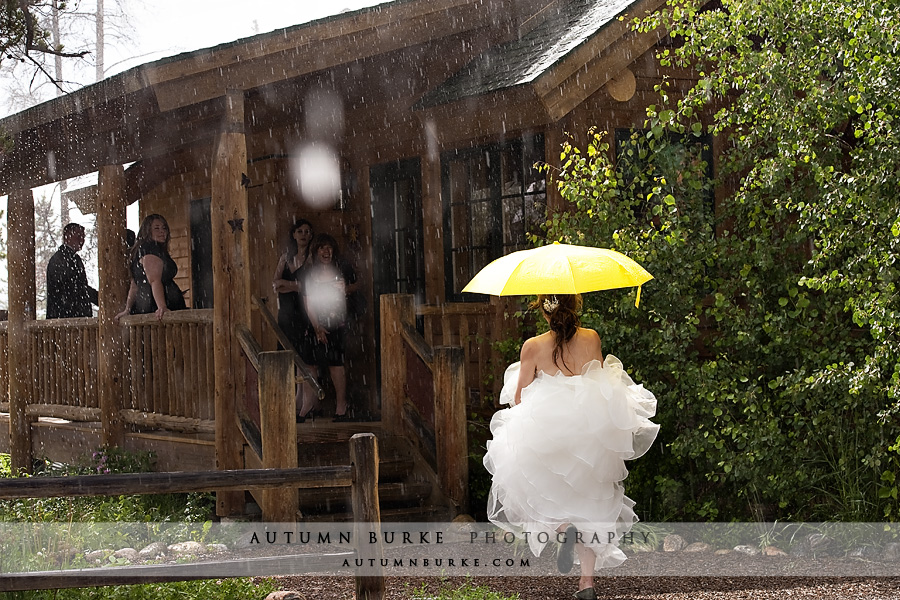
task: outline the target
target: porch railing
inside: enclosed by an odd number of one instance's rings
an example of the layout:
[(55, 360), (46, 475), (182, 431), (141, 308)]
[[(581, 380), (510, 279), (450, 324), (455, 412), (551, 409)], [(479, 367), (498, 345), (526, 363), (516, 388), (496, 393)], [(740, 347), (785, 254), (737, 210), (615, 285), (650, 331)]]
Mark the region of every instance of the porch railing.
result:
[[(123, 368), (126, 378), (121, 416), (126, 423), (147, 427), (162, 427), (173, 430), (213, 433), (214, 429), (214, 375), (212, 345), (212, 309), (168, 312), (160, 323), (153, 315), (132, 315), (122, 319), (122, 334), (128, 338), (128, 349)], [(29, 363), (34, 383), (26, 412), (31, 416), (61, 418), (79, 421), (96, 421), (100, 419), (99, 396), (97, 386), (98, 356), (98, 323), (96, 318), (36, 320), (27, 324), (31, 348)], [(7, 323), (0, 323), (0, 410), (9, 411), (8, 382)]]

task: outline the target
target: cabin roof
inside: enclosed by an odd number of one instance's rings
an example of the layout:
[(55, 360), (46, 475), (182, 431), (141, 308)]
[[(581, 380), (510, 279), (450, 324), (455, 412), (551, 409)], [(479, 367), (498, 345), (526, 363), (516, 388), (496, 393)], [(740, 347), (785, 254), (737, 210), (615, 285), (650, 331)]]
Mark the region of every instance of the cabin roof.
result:
[(453, 102), (467, 97), (476, 96), (530, 83), (551, 68), (626, 11), (637, 0), (573, 0), (555, 3), (545, 10), (547, 14), (544, 21), (521, 37), (491, 48), (472, 61), (447, 81), (424, 96), (416, 107), (421, 108)]

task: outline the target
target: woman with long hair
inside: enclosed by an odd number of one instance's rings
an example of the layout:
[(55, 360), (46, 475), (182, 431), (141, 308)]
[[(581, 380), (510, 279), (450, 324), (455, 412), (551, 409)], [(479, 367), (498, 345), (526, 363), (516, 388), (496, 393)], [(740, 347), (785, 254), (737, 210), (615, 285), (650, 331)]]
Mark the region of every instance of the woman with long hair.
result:
[[(293, 223), (289, 231), (289, 238), (286, 251), (280, 256), (273, 278), (273, 289), (278, 295), (278, 325), (286, 335), (312, 375), (317, 376), (312, 353), (315, 343), (302, 294), (303, 274), (311, 262), (309, 250), (313, 234), (312, 224), (303, 218)], [(297, 388), (295, 403), (298, 423), (304, 421), (307, 413), (315, 407), (316, 397), (309, 383), (304, 380)]]
[(356, 276), (351, 266), (339, 260), (338, 244), (332, 236), (325, 234), (318, 234), (311, 244), (312, 263), (304, 278), (304, 292), (307, 311), (315, 338), (314, 359), (317, 365), (327, 366), (335, 389), (336, 401), (335, 421), (346, 421), (349, 417), (346, 395), (345, 346), (345, 334), (347, 314), (347, 296), (355, 291), (357, 286)]
[(159, 321), (167, 311), (186, 309), (186, 305), (183, 293), (174, 280), (178, 270), (177, 265), (169, 253), (170, 230), (165, 218), (158, 214), (151, 214), (144, 219), (137, 234), (136, 240), (130, 251), (129, 265), (132, 278), (124, 310), (116, 315), (115, 319), (130, 314), (144, 314), (155, 313)]
[(559, 295), (539, 295), (533, 305), (549, 324), (549, 331), (524, 341), (519, 360), (507, 369), (500, 401), (512, 407), (496, 412), (490, 424), (493, 439), (489, 441), (484, 463), (493, 478), (488, 504), (488, 518), (498, 526), (527, 540), (533, 554), (539, 555), (549, 539), (561, 542), (557, 568), (564, 573), (571, 571), (576, 555), (582, 569), (576, 599), (596, 599), (592, 581), (595, 568), (616, 566), (626, 559), (616, 543), (638, 521), (622, 484), (627, 474), (623, 461), (643, 456), (655, 438), (659, 427), (648, 419), (656, 413), (656, 400), (652, 393), (633, 383), (615, 356), (603, 357), (600, 337), (595, 330), (580, 327), (581, 296)]

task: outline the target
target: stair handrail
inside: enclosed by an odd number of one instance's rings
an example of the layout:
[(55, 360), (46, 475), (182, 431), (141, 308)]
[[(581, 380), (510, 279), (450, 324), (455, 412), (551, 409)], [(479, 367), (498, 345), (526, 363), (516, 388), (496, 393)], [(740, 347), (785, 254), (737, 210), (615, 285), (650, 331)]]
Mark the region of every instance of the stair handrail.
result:
[(293, 353), (293, 361), (300, 375), (300, 379), (304, 381), (310, 385), (316, 393), (320, 401), (325, 398), (325, 393), (319, 384), (317, 378), (311, 374), (304, 362), (290, 340), (278, 324), (277, 320), (268, 308), (266, 300), (254, 295), (251, 299), (253, 303), (258, 309), (265, 323), (271, 328), (282, 347)]
[(406, 435), (403, 415), (406, 392), (406, 351), (404, 346), (408, 346), (422, 361), (433, 375), (437, 479), (442, 491), (458, 509), (465, 510), (468, 505), (468, 466), (465, 359), (463, 349), (457, 346), (443, 346), (431, 347), (415, 329), (414, 296), (407, 294), (385, 294), (380, 297), (382, 372), (382, 424), (387, 431), (399, 435)]

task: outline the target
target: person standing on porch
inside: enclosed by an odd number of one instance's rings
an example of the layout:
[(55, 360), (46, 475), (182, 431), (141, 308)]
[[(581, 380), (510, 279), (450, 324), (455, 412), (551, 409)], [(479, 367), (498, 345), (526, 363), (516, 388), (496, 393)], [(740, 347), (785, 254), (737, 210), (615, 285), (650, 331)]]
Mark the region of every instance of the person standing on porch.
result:
[[(318, 376), (313, 356), (315, 340), (302, 296), (303, 273), (309, 264), (309, 248), (313, 235), (312, 223), (304, 219), (299, 219), (292, 226), (289, 233), (288, 249), (281, 255), (273, 277), (273, 289), (278, 295), (278, 325), (291, 342), (295, 350), (307, 366), (308, 371), (314, 376)], [(304, 422), (307, 415), (316, 408), (318, 399), (309, 383), (305, 380), (297, 386), (295, 404), (297, 413), (297, 422)]]
[(316, 341), (313, 358), (317, 365), (327, 366), (335, 389), (336, 401), (335, 421), (349, 421), (348, 405), (346, 397), (345, 340), (347, 312), (347, 296), (357, 290), (357, 279), (352, 267), (340, 260), (337, 242), (331, 235), (319, 234), (313, 240), (310, 251), (312, 262), (304, 277), (304, 295), (307, 311)]
[(98, 291), (88, 285), (84, 264), (77, 253), (81, 250), (85, 241), (85, 227), (76, 223), (68, 223), (63, 230), (63, 243), (48, 263), (46, 275), (47, 287), (47, 306), (46, 319), (82, 317), (92, 317), (92, 305), (98, 305)]
[(169, 252), (170, 230), (165, 218), (158, 214), (151, 214), (144, 219), (138, 231), (137, 238), (130, 255), (130, 269), (132, 278), (124, 310), (116, 315), (115, 320), (129, 314), (145, 314), (154, 313), (159, 321), (167, 311), (187, 309), (183, 293), (174, 280), (178, 270), (177, 265)]

